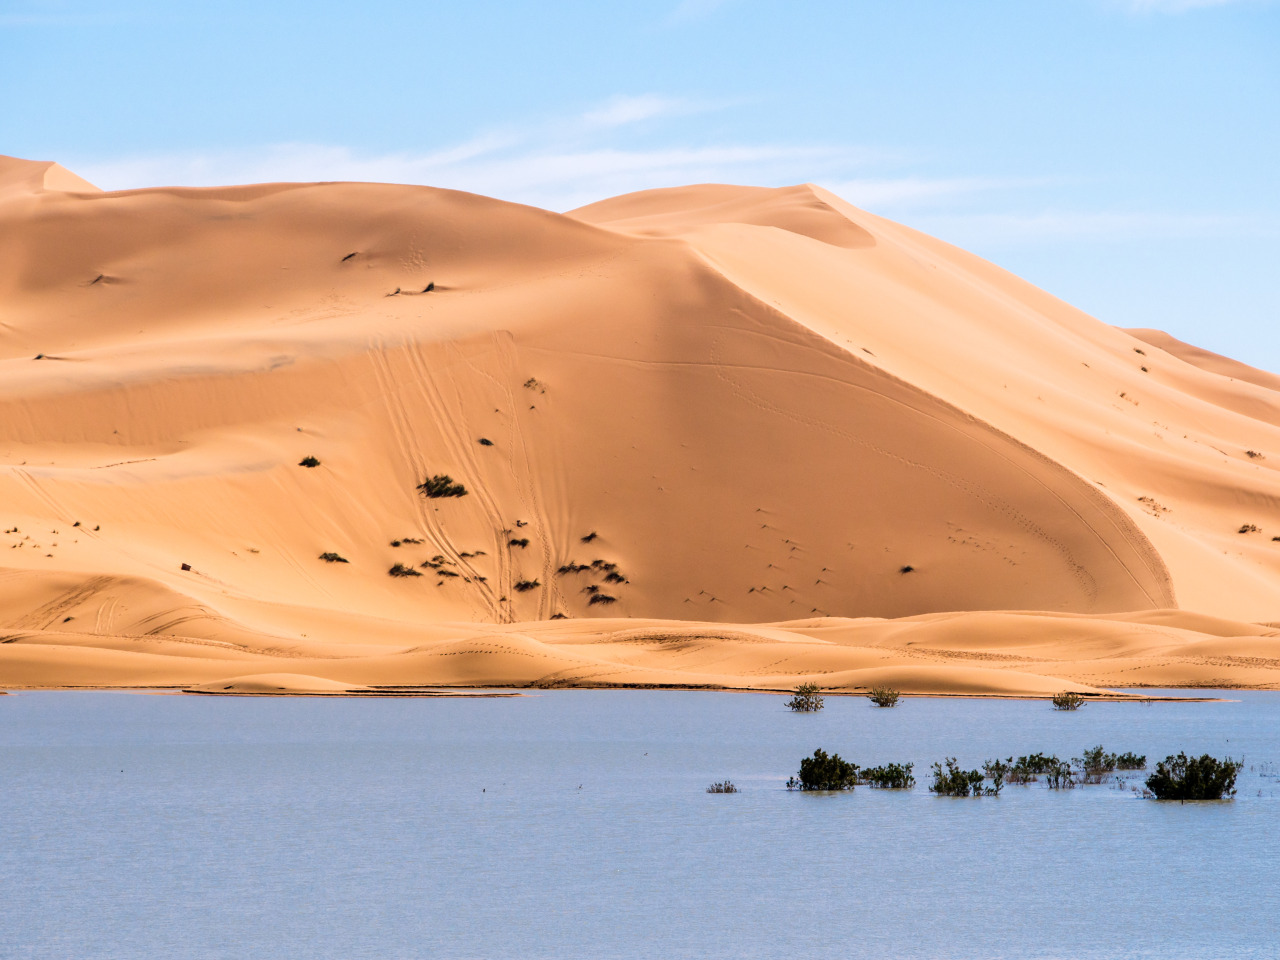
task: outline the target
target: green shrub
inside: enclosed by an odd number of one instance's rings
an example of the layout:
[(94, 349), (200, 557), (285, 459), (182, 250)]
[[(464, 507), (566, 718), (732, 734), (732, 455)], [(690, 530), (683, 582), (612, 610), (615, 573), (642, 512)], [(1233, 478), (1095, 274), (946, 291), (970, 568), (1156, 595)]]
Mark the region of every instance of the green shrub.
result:
[(1138, 755), (1131, 752), (1115, 755), (1115, 765), (1116, 769), (1124, 771), (1129, 770), (1142, 770), (1146, 768), (1146, 755)]
[(838, 754), (827, 755), (822, 749), (817, 749), (812, 757), (802, 759), (797, 777), (790, 778), (787, 785), (788, 789), (797, 789), (805, 791), (822, 790), (853, 790), (858, 781), (858, 766), (841, 759)]
[(1052, 700), (1053, 707), (1058, 710), (1073, 711), (1079, 708), (1085, 701), (1082, 695), (1074, 692), (1064, 691), (1053, 695)]
[(1022, 756), (1012, 763), (1006, 777), (1007, 783), (1024, 784), (1036, 781), (1037, 777), (1044, 774), (1057, 767), (1061, 762), (1054, 756), (1048, 756), (1041, 753)]
[(819, 694), (820, 687), (815, 683), (802, 683), (794, 690), (792, 699), (785, 704), (794, 712), (816, 712), (823, 709), (823, 698)]
[(1083, 782), (1087, 784), (1101, 783), (1105, 778), (1115, 770), (1118, 759), (1116, 755), (1107, 753), (1101, 744), (1085, 751), (1083, 758), (1075, 758), (1074, 762), (1080, 767), (1083, 773)]
[(983, 792), (987, 795), (998, 796), (1001, 791), (1012, 765), (1012, 758), (1002, 761), (997, 759), (984, 762), (983, 769), (985, 776), (991, 780), (991, 786), (984, 788)]
[(424, 496), (434, 499), (438, 498), (459, 497), (467, 495), (465, 485), (454, 483), (450, 475), (438, 474), (424, 480), (417, 488)]
[(394, 577), (420, 577), (422, 574), (410, 567), (406, 567), (398, 562), (389, 569), (388, 574)]
[(1156, 770), (1146, 781), (1147, 788), (1159, 800), (1217, 800), (1234, 795), (1236, 777), (1243, 764), (1230, 758), (1220, 761), (1207, 754), (1191, 759), (1181, 752), (1176, 756), (1170, 756), (1157, 764)]
[(730, 781), (726, 781), (713, 783), (707, 788), (706, 792), (710, 794), (730, 794), (740, 792), (738, 788)]
[(348, 560), (335, 552), (324, 552), (318, 558), (330, 563), (348, 563)]
[(981, 796), (984, 777), (983, 772), (976, 770), (964, 771), (959, 769), (956, 759), (952, 757), (945, 760), (945, 765), (935, 762), (932, 767), (933, 781), (929, 787), (930, 791), (942, 796)]
[(309, 455), (301, 460), (298, 465), (309, 468), (318, 467), (321, 462), (315, 457)]
[(860, 773), (860, 781), (873, 787), (884, 789), (911, 789), (915, 784), (915, 779), (912, 774), (913, 763), (901, 764), (891, 763), (886, 765), (863, 769)]
[(1070, 764), (1055, 759), (1055, 764), (1044, 772), (1046, 786), (1051, 789), (1070, 789), (1076, 786), (1077, 782)]
[(870, 689), (869, 698), (877, 707), (886, 708), (890, 708), (895, 706), (900, 698), (900, 691), (888, 687), (876, 686)]

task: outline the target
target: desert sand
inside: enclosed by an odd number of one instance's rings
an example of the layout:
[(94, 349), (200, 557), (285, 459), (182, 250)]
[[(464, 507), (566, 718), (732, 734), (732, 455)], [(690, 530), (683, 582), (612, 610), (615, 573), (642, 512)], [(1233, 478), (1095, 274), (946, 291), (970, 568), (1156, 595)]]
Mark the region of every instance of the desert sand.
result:
[[(976, 256), (854, 207), (814, 185), (777, 189), (704, 185), (626, 195), (563, 214), (426, 186), (335, 183), (102, 191), (56, 164), (0, 157), (0, 687), (159, 687), (229, 693), (369, 694), (409, 687), (683, 686), (783, 690), (807, 680), (847, 693), (886, 683), (908, 693), (1025, 696), (1138, 687), (1280, 688), (1280, 377), (1150, 331), (1111, 328)], [(419, 485), (446, 474), (466, 495), (427, 497)]]

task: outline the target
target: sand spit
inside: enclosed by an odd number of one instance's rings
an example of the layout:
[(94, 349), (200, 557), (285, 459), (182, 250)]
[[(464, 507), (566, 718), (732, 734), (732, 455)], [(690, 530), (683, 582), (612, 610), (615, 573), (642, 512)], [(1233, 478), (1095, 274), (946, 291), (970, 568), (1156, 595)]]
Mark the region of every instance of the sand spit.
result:
[(237, 696), (312, 696), (415, 697), (474, 697), (513, 696), (518, 694), (484, 693), (473, 691), (445, 690), (408, 686), (370, 686), (354, 685), (319, 677), (288, 673), (272, 673), (235, 677), (186, 687), (181, 692), (195, 694)]
[(431, 686), (678, 685), (781, 690), (807, 678), (847, 692), (886, 682), (913, 693), (1027, 695), (1122, 685), (1276, 687), (1280, 621), (1280, 395), (1276, 377), (1150, 332), (1112, 329), (968, 253), (857, 209), (813, 185), (774, 189), (707, 185), (627, 195), (563, 215), (432, 187), (336, 183), (101, 191), (55, 164), (0, 159), (0, 686), (203, 686), (234, 678), (296, 673), (351, 689)]

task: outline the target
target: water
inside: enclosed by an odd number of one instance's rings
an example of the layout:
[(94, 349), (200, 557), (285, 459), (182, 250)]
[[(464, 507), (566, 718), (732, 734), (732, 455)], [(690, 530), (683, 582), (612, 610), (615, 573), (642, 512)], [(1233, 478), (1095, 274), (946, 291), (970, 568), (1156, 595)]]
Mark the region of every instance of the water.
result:
[[(0, 819), (0, 958), (620, 958), (852, 956), (884, 957), (1274, 957), (1280, 954), (1280, 693), (1225, 693), (1232, 703), (1093, 704), (1069, 714), (1030, 701), (908, 700), (888, 711), (860, 699), (830, 698), (820, 715), (792, 715), (780, 697), (706, 692), (560, 691), (510, 699), (233, 699), (93, 693), (27, 693), (0, 698), (0, 762), (5, 810)], [(931, 762), (953, 754), (969, 767), (991, 757), (1040, 751), (1074, 757), (1096, 743), (1158, 759), (1176, 750), (1246, 758), (1235, 802), (1159, 804), (1104, 785), (1057, 793), (1039, 786), (1007, 787), (1000, 798), (946, 799), (928, 794), (924, 774)], [(863, 764), (914, 760), (920, 785), (910, 793), (858, 789), (838, 796), (788, 793), (782, 783), (817, 746)], [(738, 795), (707, 795), (704, 787), (727, 777), (743, 789)]]

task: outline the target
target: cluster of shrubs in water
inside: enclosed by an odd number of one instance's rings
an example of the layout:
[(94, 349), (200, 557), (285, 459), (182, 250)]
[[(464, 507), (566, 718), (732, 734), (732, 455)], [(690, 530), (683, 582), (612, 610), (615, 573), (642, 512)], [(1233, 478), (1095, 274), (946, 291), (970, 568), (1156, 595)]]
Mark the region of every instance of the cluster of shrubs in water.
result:
[[(1071, 789), (1078, 785), (1102, 783), (1116, 771), (1145, 770), (1147, 757), (1128, 752), (1121, 754), (1109, 753), (1100, 745), (1069, 761), (1041, 753), (985, 761), (980, 769), (962, 770), (954, 756), (933, 764), (929, 791), (941, 796), (998, 796), (1006, 784), (1028, 784), (1042, 779), (1049, 789)], [(1155, 771), (1146, 780), (1146, 795), (1159, 800), (1218, 800), (1235, 795), (1235, 780), (1243, 763), (1231, 759), (1219, 760), (1207, 754), (1195, 759), (1181, 753), (1158, 763)], [(911, 763), (862, 768), (836, 755), (817, 749), (812, 756), (801, 760), (799, 772), (787, 781), (787, 789), (805, 791), (842, 791), (865, 785), (885, 789), (911, 789), (915, 784)], [(737, 792), (733, 789), (708, 792)]]
[[(820, 694), (820, 687), (815, 683), (802, 683), (793, 692), (793, 696), (786, 704), (793, 712), (817, 712), (823, 709), (824, 699)], [(882, 686), (871, 687), (868, 696), (872, 703), (879, 707), (888, 708), (896, 706), (902, 694), (897, 690)]]

